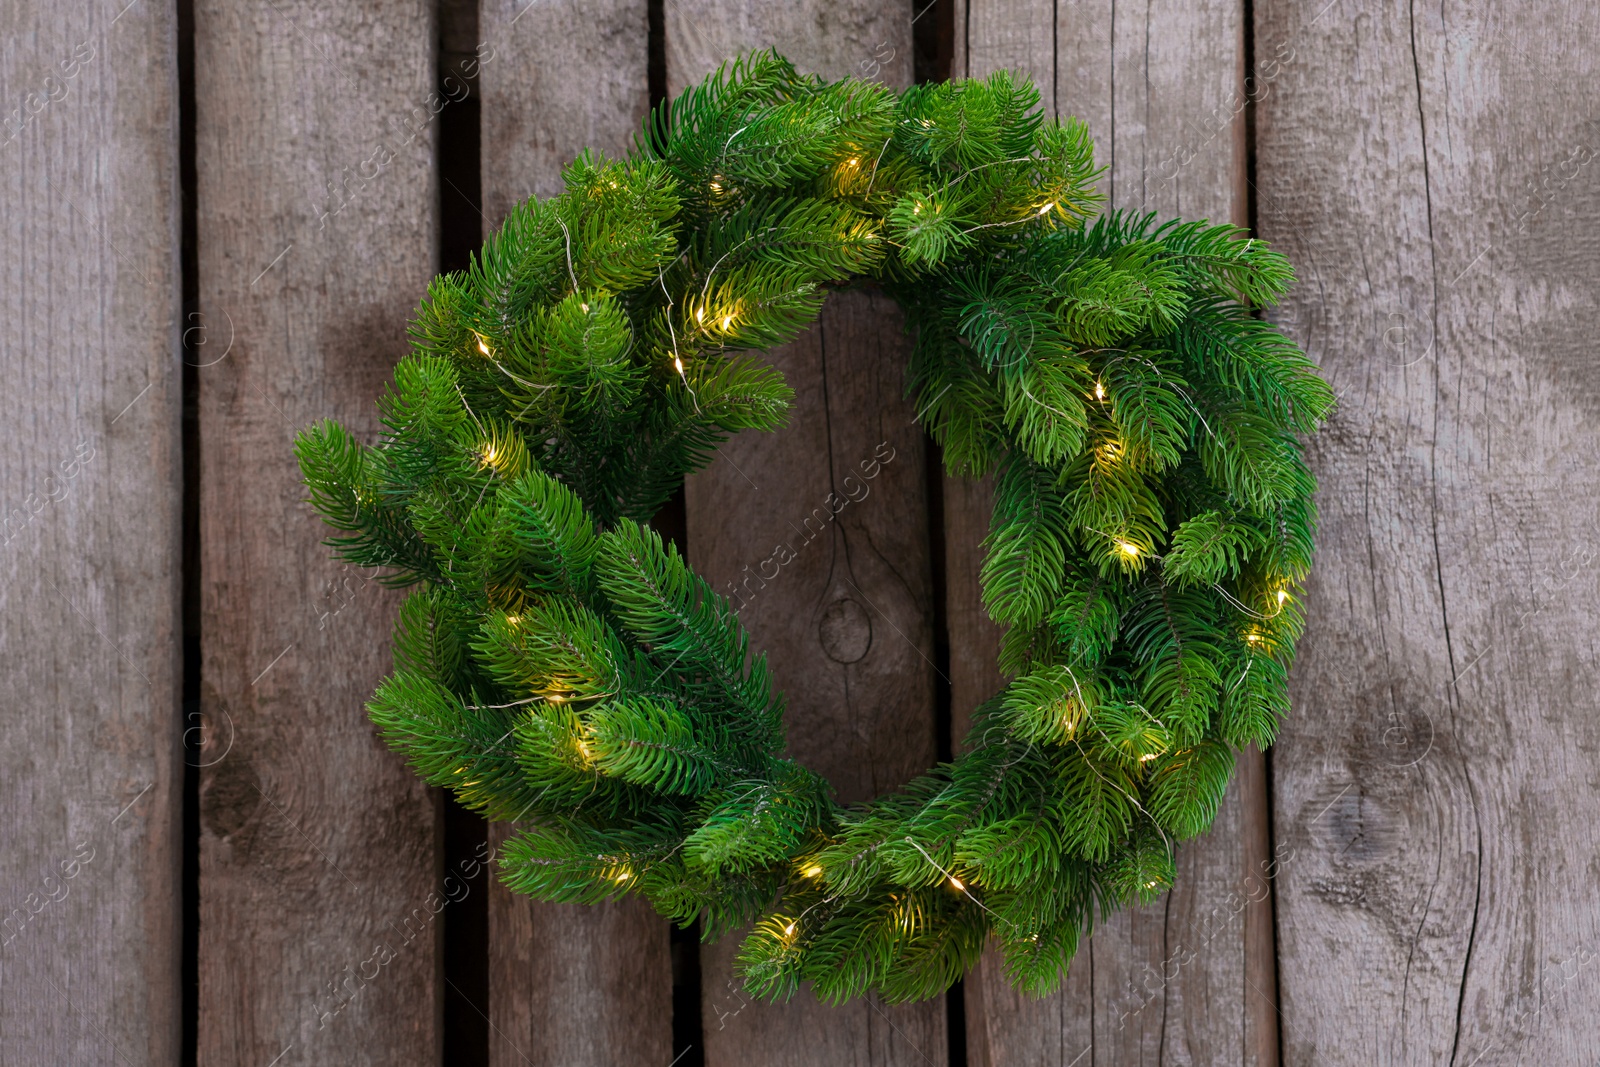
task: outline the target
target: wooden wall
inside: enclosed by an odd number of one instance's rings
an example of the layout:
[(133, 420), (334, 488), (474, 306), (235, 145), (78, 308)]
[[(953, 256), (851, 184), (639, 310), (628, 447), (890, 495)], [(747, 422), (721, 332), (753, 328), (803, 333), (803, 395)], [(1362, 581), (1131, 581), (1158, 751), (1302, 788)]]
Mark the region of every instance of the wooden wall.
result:
[[(1590, 1064), (1600, 1046), (1599, 911), (1597, 648), (1589, 606), (1600, 592), (1600, 377), (1589, 352), (1600, 306), (1599, 9), (1571, 1), (1425, 9), (1384, 0), (1188, 0), (1139, 8), (1097, 0), (591, 0), (134, 0), (56, 7), (0, 2), (3, 362), (9, 402), (0, 423), (0, 829), (0, 1063), (716, 1065)], [(696, 947), (636, 901), (595, 909), (534, 904), (472, 878), (446, 835), (443, 805), (378, 742), (360, 707), (386, 666), (394, 595), (330, 558), (296, 477), (293, 431), (327, 415), (373, 430), (373, 400), (404, 346), (405, 321), (453, 237), (447, 203), (471, 204), (487, 233), (520, 198), (558, 191), (560, 165), (585, 147), (624, 152), (655, 93), (676, 92), (740, 50), (771, 45), (827, 77), (1032, 76), (1051, 113), (1082, 116), (1094, 133), (1112, 206), (1240, 223), (1288, 253), (1302, 282), (1273, 317), (1320, 362), (1341, 402), (1313, 450), (1323, 527), (1291, 717), (1272, 752), (1243, 759), (1212, 833), (1182, 850), (1176, 890), (1098, 930), (1057, 993), (1038, 1001), (1012, 993), (990, 957), (946, 997), (911, 1006), (750, 1003), (731, 978), (731, 943)], [(1000, 684), (975, 584), (990, 488), (944, 477), (902, 394), (907, 341), (892, 303), (862, 290), (836, 296), (802, 339), (770, 354), (799, 397), (787, 432), (739, 437), (685, 487), (682, 530), (692, 561), (721, 588), (746, 579), (781, 541), (798, 549), (779, 577), (746, 585), (740, 612), (788, 695), (790, 747), (854, 800), (893, 788), (957, 745), (972, 708)], [(866, 488), (822, 534), (795, 547), (797, 524), (851, 479)], [(444, 949), (472, 908), (488, 935)], [(479, 151), (465, 159), (454, 131), (471, 117)]]
[(1324, 533), (1308, 594), (1315, 620), (1292, 685), (1297, 711), (1274, 754), (1273, 822), (1287, 856), (1277, 914), (1284, 1060), (1392, 1063), (1590, 1063), (1600, 1047), (1597, 797), (1600, 793), (1596, 626), (1600, 373), (1590, 355), (1600, 293), (1599, 58), (1600, 9), (1585, 3), (1483, 5), (1463, 11), (1396, 4), (1335, 5), (1324, 11), (1279, 2), (1256, 8), (1257, 55), (1280, 48), (1292, 56), (1257, 116), (1258, 229), (1298, 263), (1304, 282), (1276, 316), (1322, 364), (1342, 403), (1314, 452)]

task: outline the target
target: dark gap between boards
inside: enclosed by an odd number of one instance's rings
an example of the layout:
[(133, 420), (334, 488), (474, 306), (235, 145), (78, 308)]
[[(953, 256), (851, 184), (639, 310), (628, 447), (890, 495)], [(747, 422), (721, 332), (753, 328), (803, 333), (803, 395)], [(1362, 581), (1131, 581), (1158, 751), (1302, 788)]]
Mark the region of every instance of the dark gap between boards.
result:
[[(949, 680), (950, 646), (946, 572), (947, 556), (944, 521), (943, 450), (925, 432), (925, 479), (933, 601), (934, 658), (938, 676), (935, 682), (935, 721), (937, 757), (941, 762), (952, 760), (960, 739), (953, 736), (952, 692)], [(910, 0), (913, 41), (913, 75), (918, 84), (950, 80), (952, 71), (955, 28), (953, 0)], [(947, 1058), (948, 1067), (965, 1067), (968, 1062), (964, 980), (958, 979), (945, 994)]]
[[(453, 794), (443, 790), (443, 875), (467, 883), (447, 896), (454, 902), (442, 914), (442, 1063), (454, 1067), (487, 1067), (489, 1060), (489, 891), (492, 864), (484, 862), (489, 853), (487, 821), (458, 803)], [(479, 18), (477, 0), (440, 0), (437, 13), (436, 91), (445, 102), (436, 119), (439, 229), (438, 266), (441, 273), (465, 269), (484, 240), (480, 164), (481, 118), (477, 73)]]
[(181, 317), (181, 422), (180, 435), (182, 492), (180, 520), (181, 700), (180, 736), (182, 749), (180, 877), (179, 882), (180, 934), (180, 1063), (185, 1067), (197, 1065), (198, 1019), (199, 858), (199, 753), (202, 742), (199, 502), (198, 350), (205, 333), (190, 328), (199, 323), (198, 291), (194, 17), (193, 0), (178, 0), (176, 10), (178, 85)]

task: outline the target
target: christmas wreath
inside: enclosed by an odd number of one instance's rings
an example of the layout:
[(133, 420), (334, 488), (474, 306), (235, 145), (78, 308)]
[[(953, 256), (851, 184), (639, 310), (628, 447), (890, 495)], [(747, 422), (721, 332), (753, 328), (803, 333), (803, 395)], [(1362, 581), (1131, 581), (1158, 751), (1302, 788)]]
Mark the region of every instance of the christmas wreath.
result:
[[(948, 988), (995, 938), (1013, 983), (1036, 994), (1053, 986), (1096, 919), (1172, 885), (1175, 845), (1211, 824), (1241, 746), (1269, 744), (1287, 707), (1286, 672), (1302, 623), (1299, 588), (1312, 553), (1314, 481), (1297, 442), (1331, 410), (1332, 393), (1299, 348), (1252, 312), (1282, 295), (1293, 279), (1286, 259), (1232, 227), (1097, 211), (1091, 141), (1080, 122), (1045, 120), (1034, 88), (1007, 75), (893, 91), (872, 82), (817, 80), (771, 52), (747, 56), (655, 111), (626, 161), (583, 155), (565, 169), (563, 195), (518, 205), (468, 269), (433, 282), (380, 408), (385, 432), (371, 447), (331, 420), (303, 432), (296, 446), (313, 505), (342, 535), (330, 540), (344, 558), (413, 587), (394, 629), (395, 668), (368, 705), (383, 735), (424, 777), (490, 818), (519, 824), (500, 856), (504, 884), (542, 900), (590, 903), (637, 892), (680, 925), (699, 919), (708, 938), (754, 923), (738, 958), (747, 989), (781, 998), (808, 980), (822, 998), (922, 999)], [(1006, 628), (1000, 666), (1012, 680), (980, 709), (960, 757), (867, 804), (839, 806), (822, 778), (784, 756), (783, 703), (729, 604), (645, 523), (728, 434), (782, 425), (791, 390), (754, 352), (790, 341), (815, 318), (828, 290), (864, 279), (896, 298), (916, 339), (907, 385), (951, 472), (995, 476), (995, 506), (981, 576), (986, 611)]]

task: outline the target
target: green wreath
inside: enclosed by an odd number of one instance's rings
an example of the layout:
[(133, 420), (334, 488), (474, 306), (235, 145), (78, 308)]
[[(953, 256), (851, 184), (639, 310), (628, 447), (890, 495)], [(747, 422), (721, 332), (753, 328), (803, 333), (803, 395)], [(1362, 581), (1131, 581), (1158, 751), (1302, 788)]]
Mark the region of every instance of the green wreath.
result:
[[(469, 807), (522, 826), (501, 852), (503, 882), (541, 900), (592, 903), (636, 892), (680, 925), (700, 919), (707, 939), (753, 923), (738, 959), (747, 989), (787, 997), (804, 981), (833, 1001), (875, 990), (893, 1002), (944, 991), (995, 938), (1013, 983), (1036, 994), (1052, 988), (1096, 919), (1172, 885), (1175, 844), (1210, 825), (1242, 745), (1268, 745), (1287, 706), (1286, 672), (1302, 623), (1298, 588), (1312, 556), (1314, 482), (1297, 442), (1331, 410), (1332, 394), (1298, 347), (1251, 312), (1285, 293), (1293, 274), (1285, 258), (1231, 227), (1096, 212), (1092, 145), (1081, 123), (1044, 120), (1035, 89), (1008, 76), (893, 91), (864, 81), (822, 82), (770, 52), (745, 57), (654, 113), (627, 161), (583, 155), (566, 169), (563, 195), (518, 206), (468, 270), (435, 280), (381, 408), (385, 434), (372, 448), (331, 420), (303, 432), (296, 446), (313, 505), (342, 535), (330, 541), (350, 563), (391, 568), (389, 583), (414, 586), (395, 627), (395, 668), (368, 705), (387, 742)], [(961, 757), (872, 802), (842, 808), (819, 776), (783, 755), (782, 700), (729, 605), (644, 523), (730, 433), (781, 426), (791, 393), (779, 374), (748, 353), (790, 341), (817, 316), (828, 289), (868, 279), (894, 296), (916, 336), (908, 387), (951, 472), (996, 473), (996, 503), (981, 576), (986, 611), (1006, 629), (1000, 667), (1014, 679), (979, 711)]]

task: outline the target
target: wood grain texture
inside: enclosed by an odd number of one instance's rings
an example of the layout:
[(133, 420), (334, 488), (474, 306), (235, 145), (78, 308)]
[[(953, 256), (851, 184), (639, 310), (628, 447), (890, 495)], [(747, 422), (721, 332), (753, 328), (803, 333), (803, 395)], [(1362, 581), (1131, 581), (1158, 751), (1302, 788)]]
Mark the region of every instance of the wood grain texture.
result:
[(1258, 114), (1259, 229), (1294, 259), (1305, 280), (1278, 317), (1324, 367), (1341, 405), (1315, 450), (1322, 535), (1309, 595), (1310, 625), (1293, 683), (1297, 710), (1274, 754), (1276, 839), (1295, 849), (1278, 898), (1285, 1064), (1591, 1064), (1600, 1045), (1600, 993), (1593, 966), (1600, 930), (1593, 897), (1600, 856), (1594, 812), (1600, 796), (1592, 611), (1597, 580), (1597, 373), (1592, 356), (1594, 308), (1600, 293), (1600, 191), (1593, 159), (1600, 146), (1595, 40), (1600, 14), (1592, 5), (1512, 3), (1474, 10), (1363, 2), (1319, 10), (1275, 1), (1257, 5), (1257, 41), (1284, 42), (1295, 58)]
[[(672, 982), (668, 923), (639, 898), (594, 908), (536, 903), (493, 882), (489, 899), (490, 1062), (499, 1067), (525, 1064), (582, 1067), (619, 1063), (666, 1064), (672, 1057)], [(643, 0), (580, 3), (575, 0), (486, 0), (480, 9), (482, 129), (481, 166), (485, 232), (490, 234), (514, 205), (532, 194), (547, 198), (561, 192), (560, 168), (587, 148), (618, 158), (626, 153), (648, 110), (648, 12)], [(491, 825), (490, 841), (497, 848), (512, 832), (507, 825)]]
[[(510, 892), (496, 881), (491, 882), (489, 904), (490, 1063), (496, 1067), (581, 1067), (628, 1063), (664, 1064), (672, 1059), (672, 980), (668, 923), (639, 897), (596, 906), (544, 904)], [(512, 832), (508, 824), (490, 824), (490, 842), (497, 849)]]
[(562, 191), (560, 168), (586, 148), (618, 159), (628, 151), (648, 109), (648, 10), (643, 0), (482, 0), (480, 11), (481, 36), (488, 58), (481, 67), (483, 197), (486, 233), (501, 222), (512, 206), (529, 196), (551, 197)]
[[(788, 752), (830, 780), (841, 802), (857, 802), (897, 787), (932, 765), (935, 759), (932, 599), (923, 437), (902, 386), (909, 345), (897, 307), (882, 295), (858, 291), (833, 294), (815, 327), (769, 356), (796, 392), (788, 427), (776, 434), (745, 433), (726, 443), (712, 465), (687, 480), (688, 545), (694, 566), (734, 605), (755, 649), (767, 652), (778, 690), (785, 695)], [(943, 1000), (888, 1007), (871, 998), (836, 1007), (821, 1004), (805, 989), (788, 1005), (749, 1001), (732, 975), (739, 936), (730, 936), (703, 952), (706, 1064), (943, 1064), (947, 1055)]]
[(993, 509), (993, 476), (977, 479), (947, 475), (943, 475), (943, 532), (945, 540), (945, 608), (950, 641), (951, 732), (952, 752), (961, 751), (977, 707), (1000, 691), (1006, 681), (997, 663), (1003, 629), (992, 621), (983, 607), (979, 574), (984, 555), (983, 546)]
[(0, 80), (7, 92), (0, 124), (0, 187), (6, 196), (0, 286), (6, 395), (0, 437), (0, 838), (0, 1064), (173, 1064), (180, 1046), (178, 896), (181, 791), (179, 616), (180, 428), (178, 190), (176, 31), (170, 7), (96, 3), (64, 6), (10, 4), (0, 10)]
[[(1040, 1001), (1021, 997), (1006, 984), (998, 955), (989, 952), (965, 985), (970, 1061), (999, 1067), (1015, 1064), (1275, 1063), (1270, 899), (1263, 866), (1268, 859), (1264, 776), (1260, 754), (1241, 755), (1238, 772), (1208, 834), (1180, 848), (1176, 888), (1156, 903), (1116, 915), (1083, 947), (1060, 991)], [(967, 0), (956, 9), (958, 63), (952, 75), (980, 77), (1003, 68), (1034, 79), (1047, 112), (1083, 119), (1095, 140), (1108, 208), (1245, 223), (1242, 6), (1233, 0), (1144, 7), (1096, 3), (1053, 4), (1032, 0)], [(961, 487), (947, 481), (945, 525), (953, 722), (957, 742), (973, 707), (998, 689), (998, 631), (980, 611), (976, 576), (993, 493), (987, 482)]]
[(910, 2), (875, 3), (868, 0), (804, 0), (792, 3), (768, 3), (757, 0), (664, 0), (666, 61), (669, 90), (673, 96), (742, 52), (774, 47), (803, 71), (831, 79), (853, 76), (876, 80), (900, 89), (912, 82), (912, 18)]
[(1047, 111), (1084, 120), (1095, 142), (1097, 161), (1109, 168), (1101, 187), (1113, 208), (1244, 223), (1243, 6), (1236, 0), (1199, 0), (1167, 5), (1119, 5), (1106, 0), (1058, 4), (1039, 0), (957, 0), (957, 54), (967, 57), (952, 75), (980, 77), (1003, 68), (1032, 78)]
[[(596, 906), (537, 904), (509, 892), (496, 882), (490, 893), (490, 1062), (494, 1065), (544, 1067), (626, 1064), (667, 1065), (672, 1059), (672, 992), (667, 923), (640, 897)], [(491, 824), (491, 840), (505, 840), (504, 824)]]
[(308, 508), (291, 447), (294, 431), (324, 417), (336, 417), (369, 441), (376, 438), (375, 400), (406, 345), (406, 322), (433, 273), (436, 243), (434, 27), (431, 5), (420, 0), (345, 2), (201, 0), (195, 6), (200, 306), (208, 332), (200, 388), (204, 712), (208, 727), (201, 784), (199, 1061), (203, 1064), (420, 1064), (438, 1061), (440, 858), (437, 798), (376, 736), (363, 704), (389, 666), (388, 636), (399, 598), (331, 558), (320, 519)]

